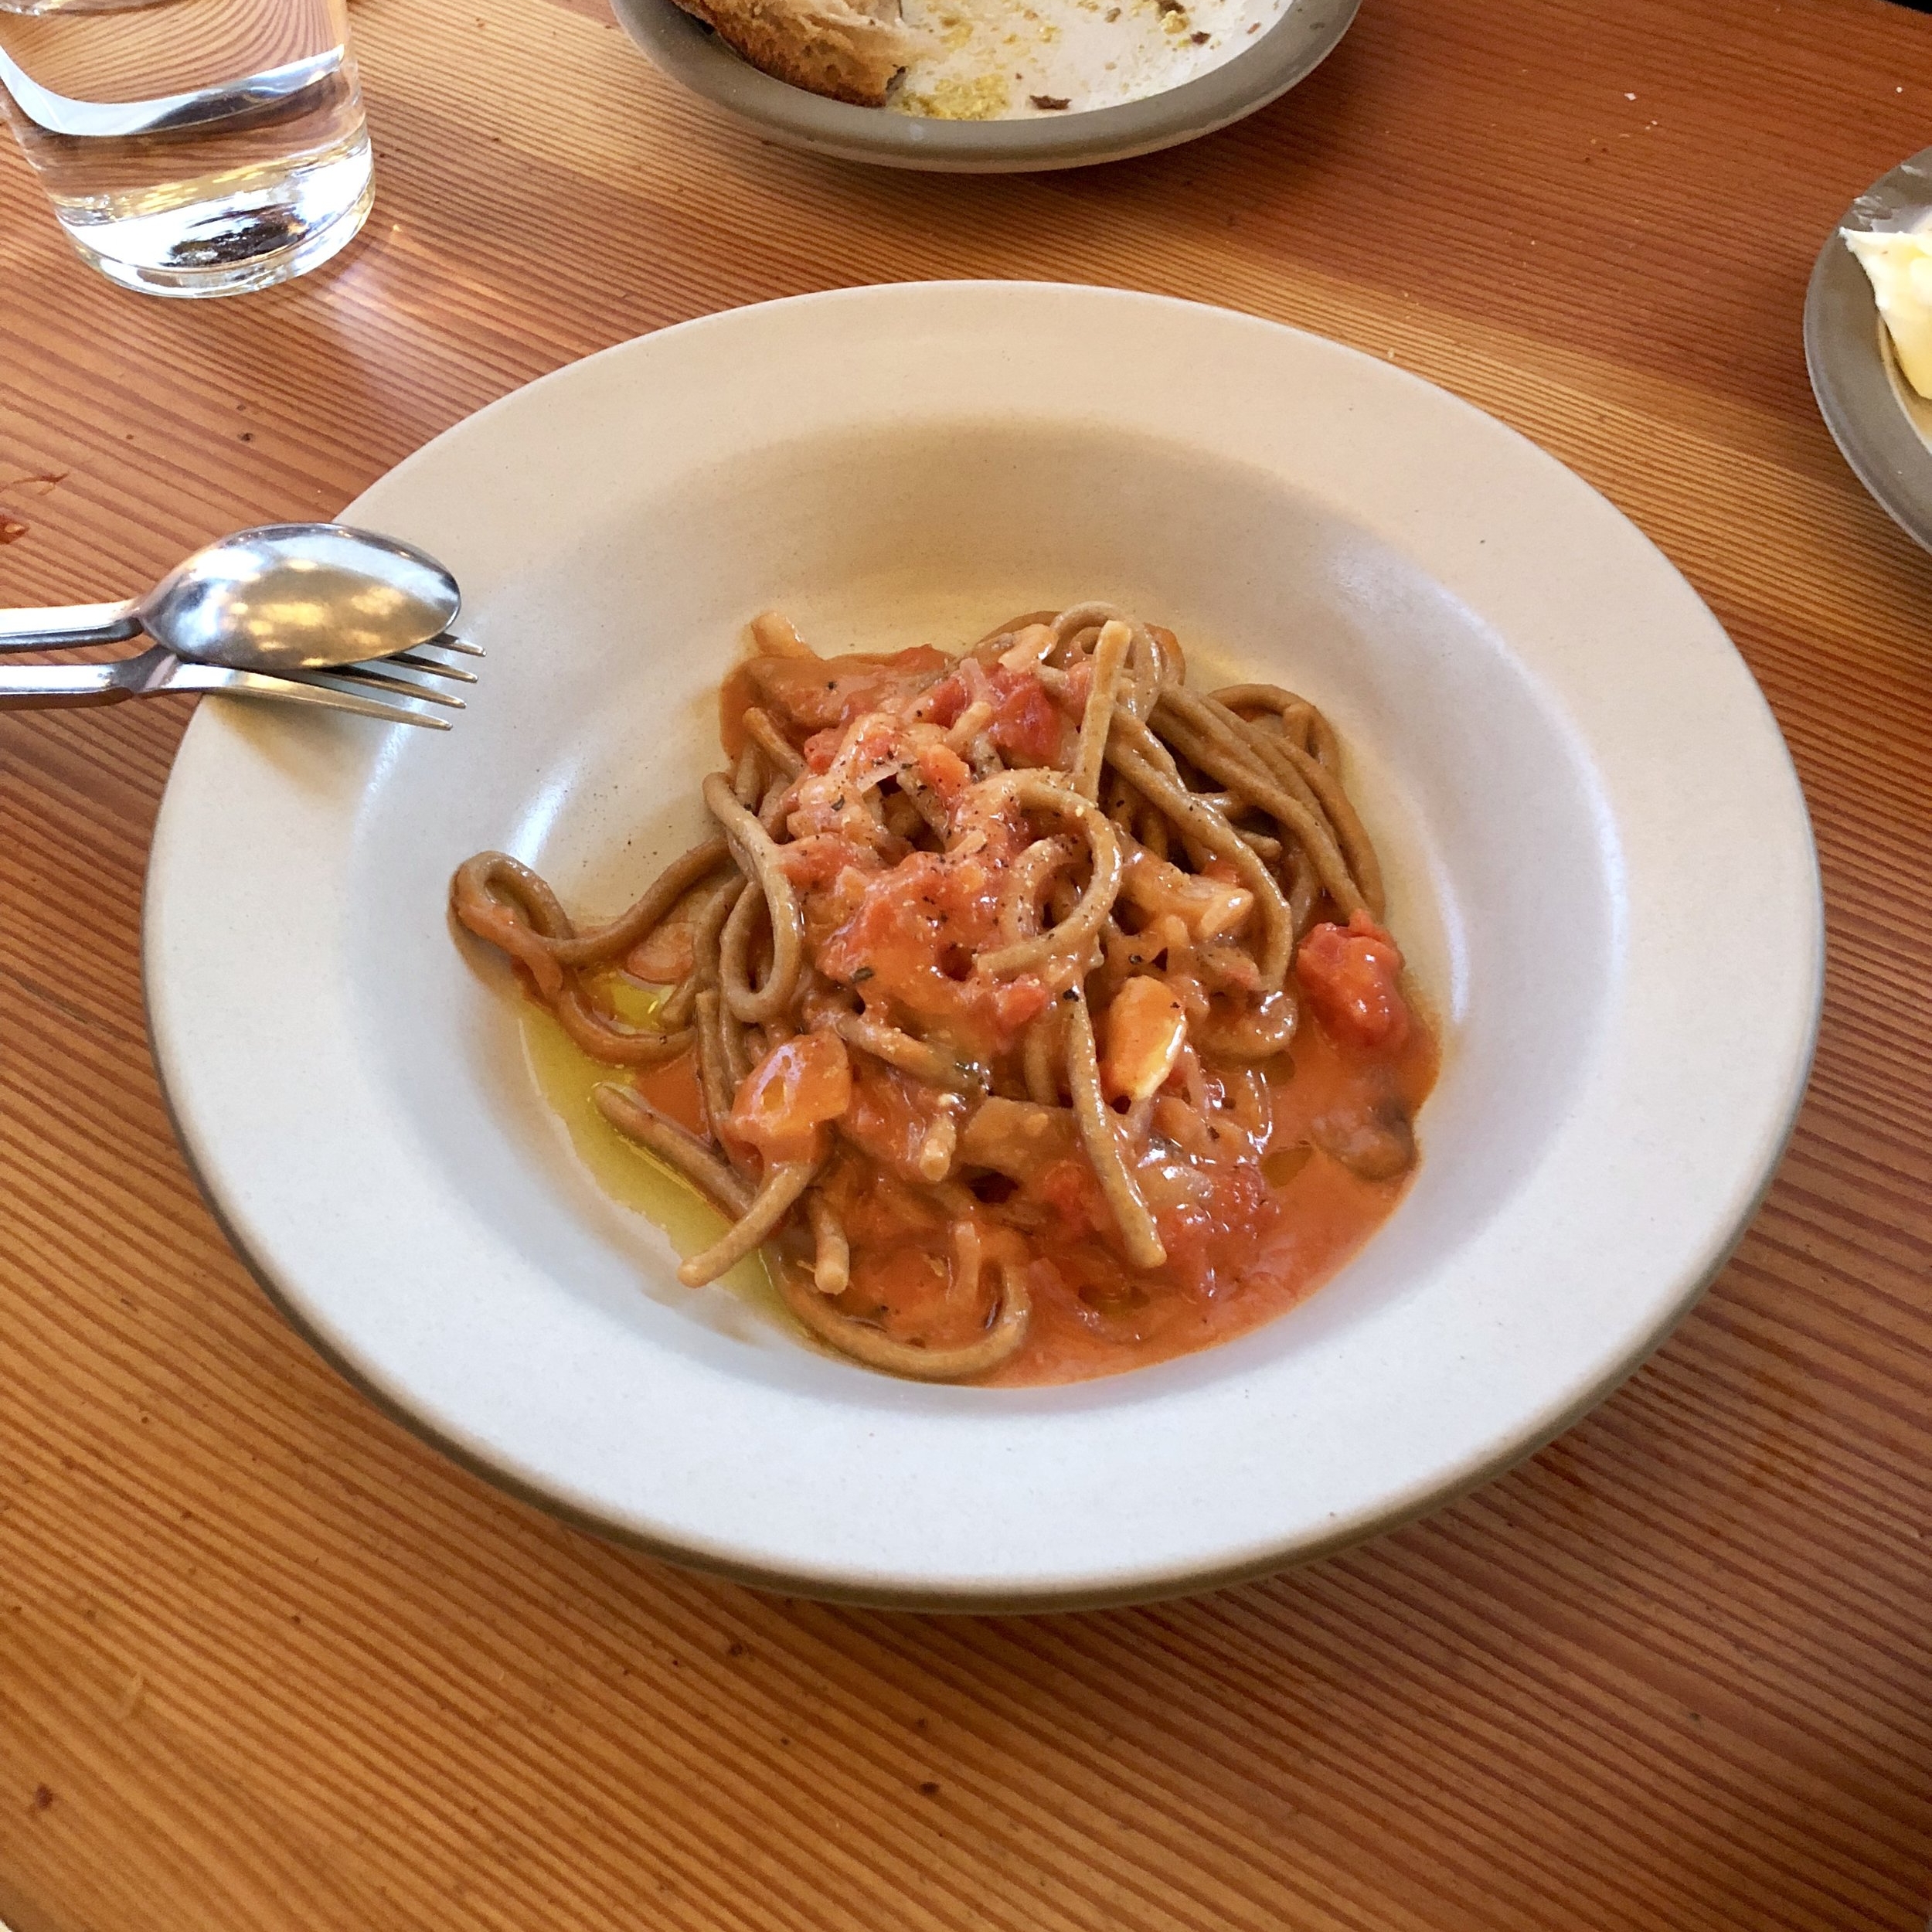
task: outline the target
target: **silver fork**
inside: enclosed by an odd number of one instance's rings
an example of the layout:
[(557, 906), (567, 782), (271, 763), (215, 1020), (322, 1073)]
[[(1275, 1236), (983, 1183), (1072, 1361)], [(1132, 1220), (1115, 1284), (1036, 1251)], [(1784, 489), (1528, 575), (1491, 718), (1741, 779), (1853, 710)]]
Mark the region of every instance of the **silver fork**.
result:
[(465, 702), (457, 695), (393, 673), (392, 666), (460, 684), (474, 685), (478, 676), (467, 668), (424, 655), (432, 647), (480, 657), (480, 648), (446, 634), (426, 646), (383, 658), (380, 667), (365, 662), (316, 671), (274, 674), (189, 662), (158, 645), (134, 655), (94, 664), (0, 668), (0, 710), (93, 706), (172, 693), (210, 693), (316, 705), (389, 723), (447, 730), (448, 720), (413, 707), (410, 699), (461, 711)]

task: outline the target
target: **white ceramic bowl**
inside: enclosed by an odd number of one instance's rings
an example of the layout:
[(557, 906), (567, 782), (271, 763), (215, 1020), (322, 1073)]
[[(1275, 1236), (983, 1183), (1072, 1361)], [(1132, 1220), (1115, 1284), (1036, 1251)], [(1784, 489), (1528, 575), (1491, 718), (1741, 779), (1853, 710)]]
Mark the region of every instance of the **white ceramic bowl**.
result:
[[(441, 555), (466, 587), (468, 628), (490, 655), (473, 709), (449, 737), (210, 702), (193, 723), (166, 796), (153, 854), (146, 970), (157, 1057), (189, 1154), (237, 1247), (316, 1344), (426, 1436), (529, 1496), (682, 1561), (797, 1591), (933, 1607), (1070, 1605), (1170, 1593), (1317, 1556), (1410, 1516), (1499, 1471), (1577, 1418), (1654, 1347), (1726, 1257), (1765, 1186), (1801, 1095), (1819, 1003), (1821, 923), (1809, 827), (1784, 745), (1755, 685), (1717, 624), (1665, 560), (1600, 495), (1508, 429), (1420, 381), (1324, 340), (1214, 309), (1094, 288), (954, 283), (860, 290), (726, 313), (613, 349), (508, 397), (417, 454), (345, 512)], [(1196, 662), (1296, 685), (1330, 709), (1393, 875), (1393, 920), (1440, 1008), (1447, 1049), (1413, 1189), (1363, 1253), (1300, 1311), (1223, 1349), (1107, 1381), (1021, 1392), (906, 1385), (813, 1353), (723, 1293), (679, 1289), (666, 1240), (597, 1192), (532, 1085), (505, 979), (458, 949), (444, 912), (447, 876), (473, 849), (500, 845), (538, 864), (574, 904), (615, 906), (695, 831), (696, 781), (713, 757), (713, 692), (750, 613), (781, 604), (817, 638), (867, 646), (965, 637), (1011, 611), (1100, 595), (1174, 624)]]

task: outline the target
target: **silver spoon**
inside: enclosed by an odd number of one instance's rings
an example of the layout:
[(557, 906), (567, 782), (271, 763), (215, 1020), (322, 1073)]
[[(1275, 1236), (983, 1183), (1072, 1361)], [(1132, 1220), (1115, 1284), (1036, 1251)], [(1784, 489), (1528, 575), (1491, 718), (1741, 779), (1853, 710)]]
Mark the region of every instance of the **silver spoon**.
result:
[(0, 652), (111, 642), (146, 633), (175, 657), (200, 665), (270, 673), (319, 670), (389, 658), (429, 643), (475, 655), (475, 648), (446, 634), (460, 607), (460, 591), (448, 571), (427, 554), (400, 541), (338, 523), (272, 525), (241, 532), (196, 553), (144, 596), (127, 602), (0, 612)]

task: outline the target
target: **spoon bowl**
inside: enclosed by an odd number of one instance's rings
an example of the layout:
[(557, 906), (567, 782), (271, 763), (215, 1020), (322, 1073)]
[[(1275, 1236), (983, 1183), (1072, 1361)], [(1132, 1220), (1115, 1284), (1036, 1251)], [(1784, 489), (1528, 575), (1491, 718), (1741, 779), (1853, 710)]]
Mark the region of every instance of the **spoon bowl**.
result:
[(398, 540), (338, 524), (267, 526), (239, 533), (196, 553), (138, 602), (137, 615), (146, 632), (179, 657), (193, 662), (273, 672), (321, 668), (390, 657), (438, 638), (454, 621), (461, 604), (456, 581), (434, 558)]
[(432, 642), (462, 651), (471, 648), (447, 634), (461, 604), (456, 580), (434, 558), (402, 541), (339, 523), (267, 525), (236, 533), (199, 551), (144, 595), (127, 602), (0, 612), (0, 652), (112, 642), (145, 633), (179, 660), (237, 672), (286, 675), (393, 659)]

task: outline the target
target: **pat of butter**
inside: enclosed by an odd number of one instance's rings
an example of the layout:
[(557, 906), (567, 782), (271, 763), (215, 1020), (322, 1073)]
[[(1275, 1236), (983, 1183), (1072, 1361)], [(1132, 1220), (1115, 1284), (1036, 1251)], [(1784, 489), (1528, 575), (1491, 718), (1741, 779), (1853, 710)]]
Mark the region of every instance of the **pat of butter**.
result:
[(1863, 267), (1872, 285), (1879, 311), (1888, 328), (1903, 373), (1917, 395), (1932, 401), (1932, 232), (1883, 233), (1844, 230), (1843, 239)]

